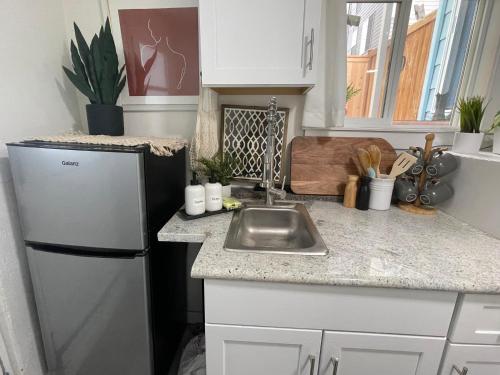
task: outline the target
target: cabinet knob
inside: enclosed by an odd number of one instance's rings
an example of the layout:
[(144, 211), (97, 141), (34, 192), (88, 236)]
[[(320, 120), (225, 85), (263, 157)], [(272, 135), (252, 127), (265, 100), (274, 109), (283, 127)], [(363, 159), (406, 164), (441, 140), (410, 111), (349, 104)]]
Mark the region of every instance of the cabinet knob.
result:
[(455, 365), (453, 365), (453, 370), (457, 372), (460, 375), (467, 375), (468, 371), (468, 368), (467, 367), (463, 367), (461, 370)]
[(332, 375), (336, 375), (337, 373), (338, 366), (339, 360), (338, 358), (331, 357), (330, 362), (332, 364), (333, 368)]

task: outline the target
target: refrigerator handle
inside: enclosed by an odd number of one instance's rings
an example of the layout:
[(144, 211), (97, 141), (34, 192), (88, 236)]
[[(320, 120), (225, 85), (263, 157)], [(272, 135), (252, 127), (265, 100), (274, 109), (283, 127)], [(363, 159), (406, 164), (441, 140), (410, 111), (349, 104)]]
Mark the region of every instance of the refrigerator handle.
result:
[(25, 245), (32, 248), (33, 250), (78, 256), (98, 257), (107, 258), (120, 258), (131, 259), (139, 256), (143, 256), (147, 253), (148, 249), (139, 250), (121, 249), (112, 249), (102, 248), (84, 247), (41, 243), (30, 241), (25, 241)]

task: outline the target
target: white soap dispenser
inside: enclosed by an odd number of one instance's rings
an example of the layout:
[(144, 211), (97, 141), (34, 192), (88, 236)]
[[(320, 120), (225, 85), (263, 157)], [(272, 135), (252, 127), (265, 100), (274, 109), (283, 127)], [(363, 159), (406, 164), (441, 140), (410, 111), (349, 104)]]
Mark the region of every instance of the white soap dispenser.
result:
[(205, 189), (200, 183), (197, 178), (196, 172), (193, 172), (193, 178), (190, 185), (185, 188), (185, 210), (187, 215), (199, 215), (205, 213)]
[(206, 211), (217, 211), (222, 209), (222, 186), (219, 182), (218, 183), (216, 179), (213, 175), (209, 178), (209, 182), (205, 184), (205, 193)]

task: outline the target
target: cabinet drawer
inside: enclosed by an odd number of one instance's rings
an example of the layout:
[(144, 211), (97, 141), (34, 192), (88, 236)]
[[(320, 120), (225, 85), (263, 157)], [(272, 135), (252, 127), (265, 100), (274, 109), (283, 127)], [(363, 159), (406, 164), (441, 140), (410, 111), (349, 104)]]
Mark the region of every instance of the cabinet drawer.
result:
[(457, 310), (456, 317), (450, 337), (450, 341), (454, 343), (493, 344), (500, 345), (500, 296), (496, 295), (481, 295), (467, 294), (459, 302)]
[(205, 310), (207, 323), (261, 326), (268, 327), (282, 327), (339, 331), (408, 334), (445, 337), (448, 331), (456, 300), (458, 294), (447, 292), (435, 292), (395, 289), (327, 286), (220, 280), (205, 280)]
[(445, 350), (445, 354), (441, 368), (440, 375), (459, 375), (457, 371), (462, 371), (465, 366), (468, 370), (467, 374), (474, 375), (496, 375), (500, 374), (500, 346), (486, 345), (472, 345), (454, 344), (448, 343)]

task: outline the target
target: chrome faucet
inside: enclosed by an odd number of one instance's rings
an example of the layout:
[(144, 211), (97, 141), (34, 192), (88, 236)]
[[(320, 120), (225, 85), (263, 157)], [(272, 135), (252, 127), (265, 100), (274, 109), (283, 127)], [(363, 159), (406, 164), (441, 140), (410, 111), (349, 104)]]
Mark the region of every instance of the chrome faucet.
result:
[(277, 100), (275, 96), (271, 97), (268, 105), (267, 118), (267, 129), (266, 148), (263, 159), (263, 166), (262, 181), (260, 186), (266, 190), (266, 205), (271, 206), (274, 202), (274, 196), (278, 196), (281, 200), (286, 197), (286, 192), (284, 189), (285, 178), (284, 177), (281, 189), (275, 188), (274, 181), (274, 146), (275, 130), (277, 119)]

